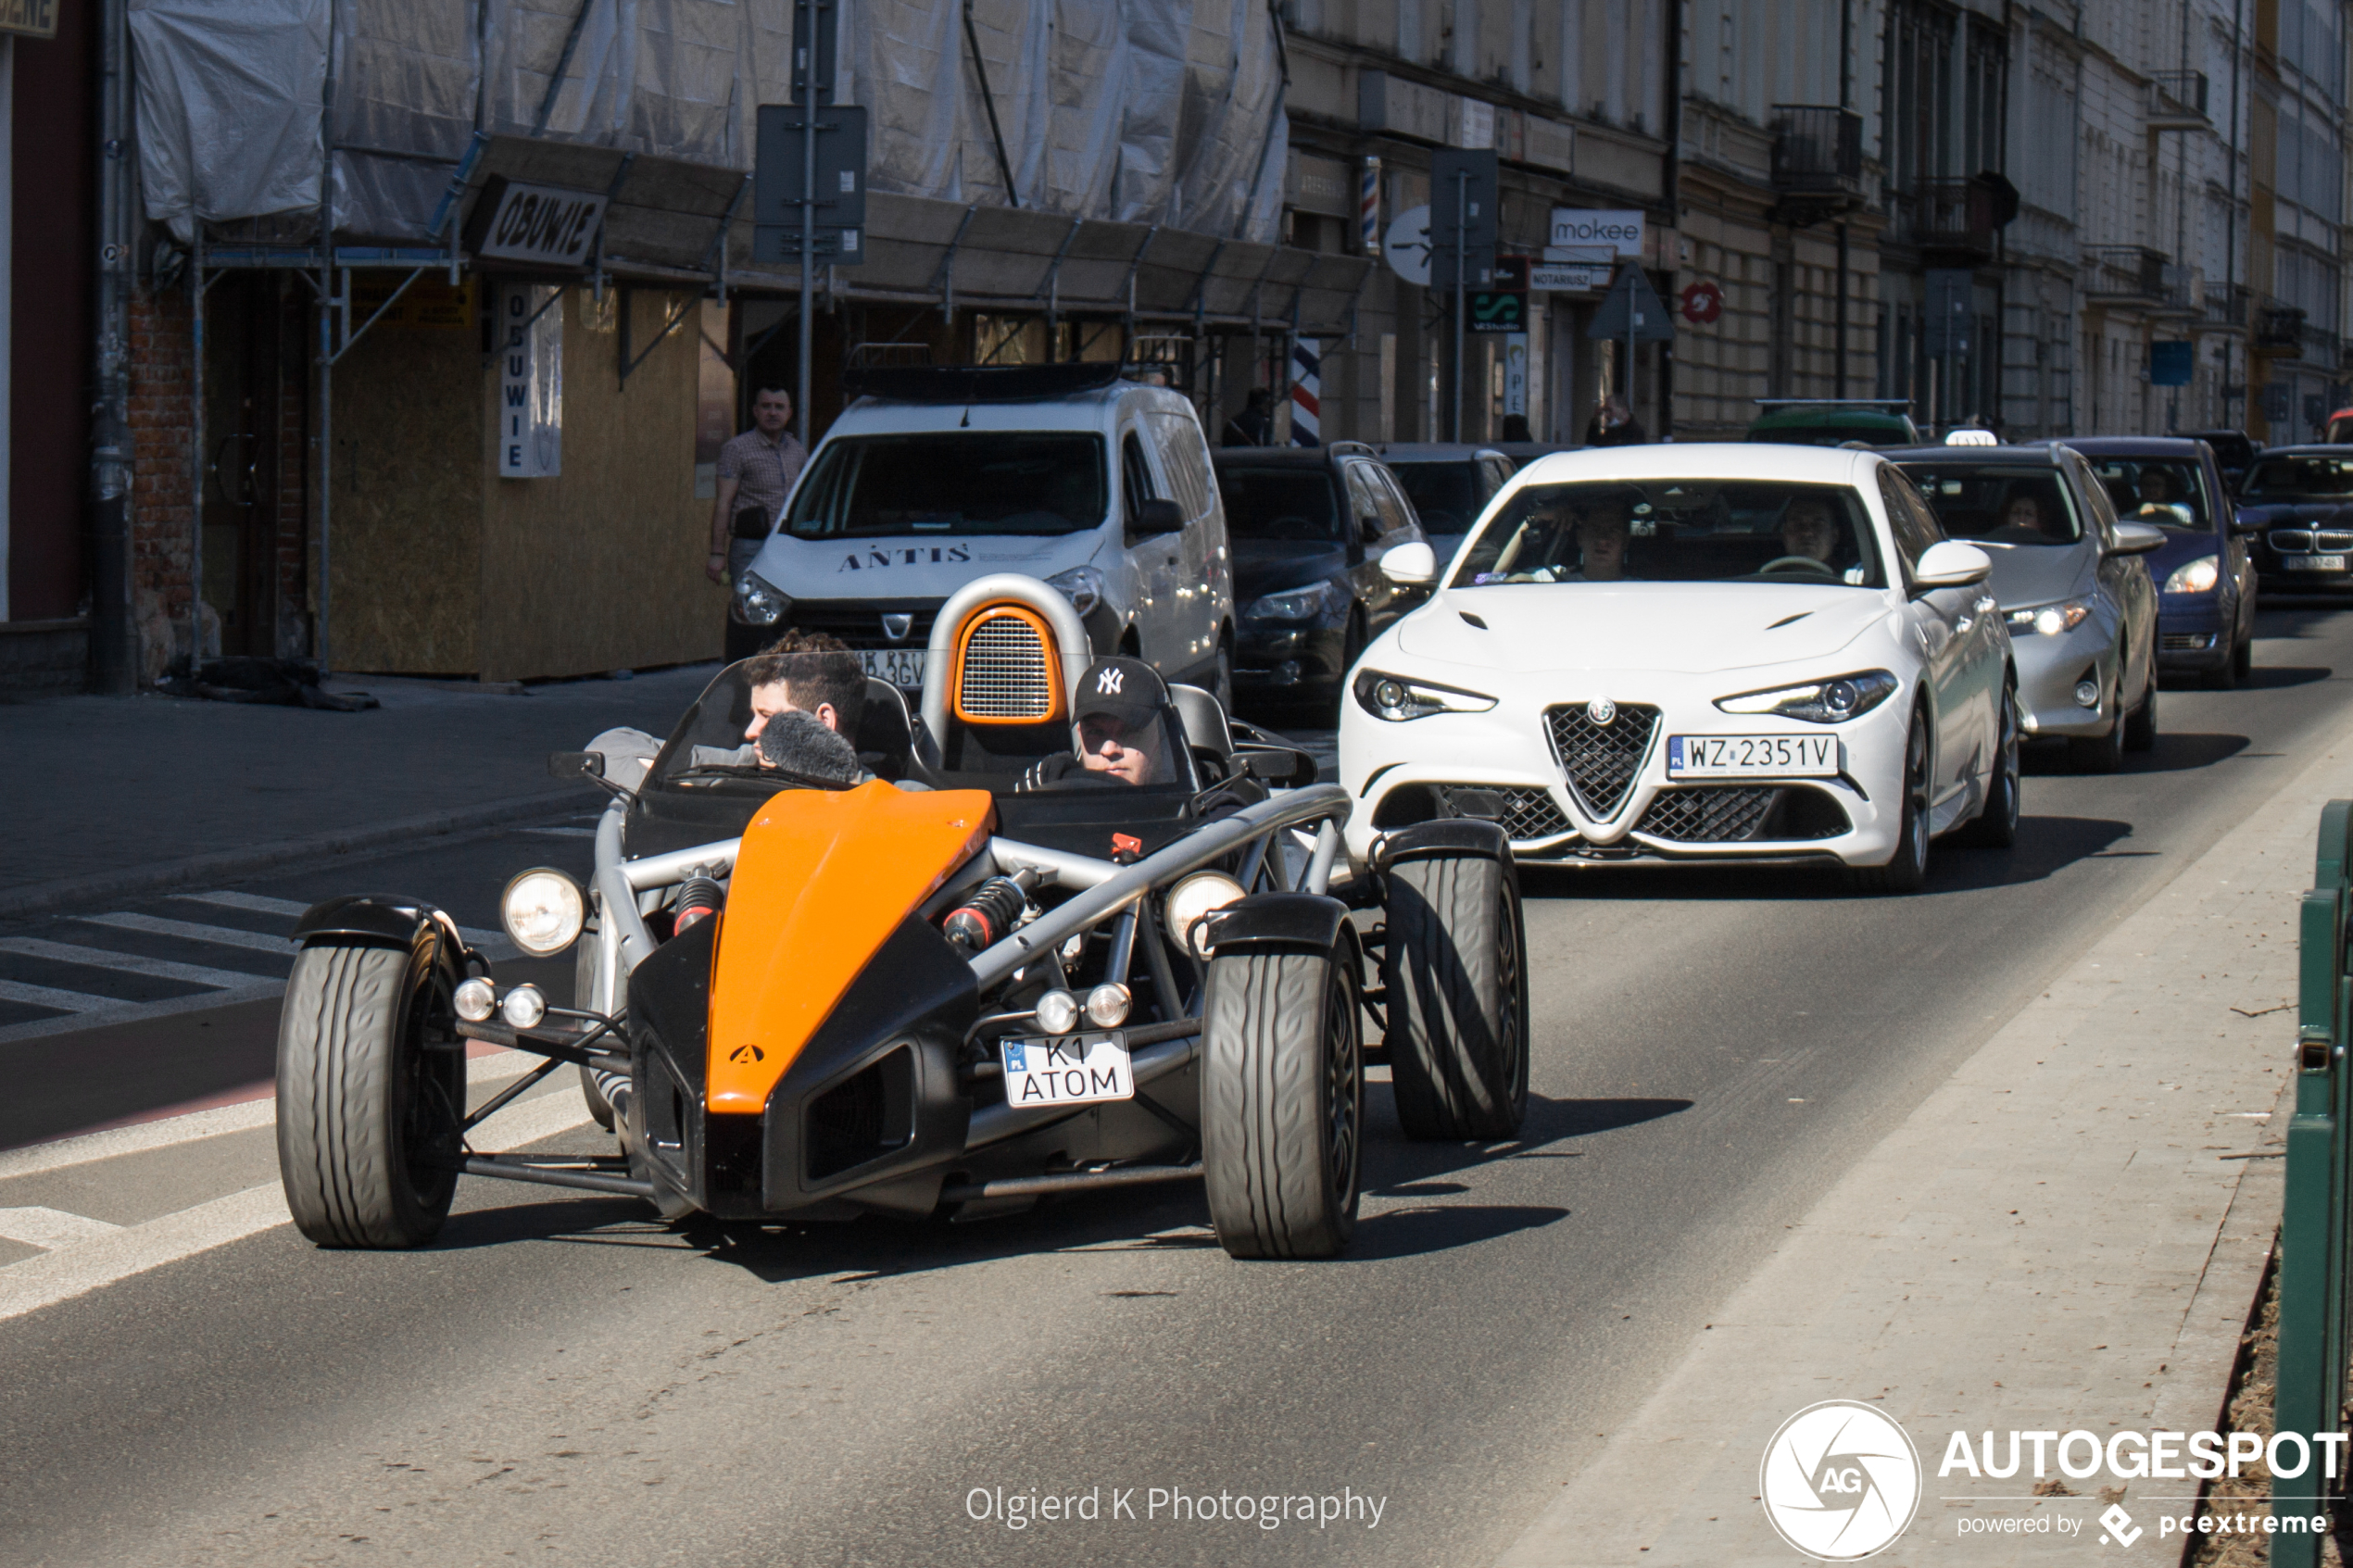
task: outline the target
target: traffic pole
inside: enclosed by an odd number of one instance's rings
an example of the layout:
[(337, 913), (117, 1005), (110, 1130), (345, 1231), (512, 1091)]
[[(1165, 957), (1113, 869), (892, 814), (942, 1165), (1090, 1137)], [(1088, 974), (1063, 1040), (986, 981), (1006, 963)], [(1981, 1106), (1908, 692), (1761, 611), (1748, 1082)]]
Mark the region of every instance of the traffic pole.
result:
[(1466, 333), (1466, 305), (1468, 170), (1456, 170), (1457, 191), (1454, 308), (1453, 316), (1453, 404), (1450, 440), (1458, 443), (1462, 440), (1464, 356), (1464, 341)]

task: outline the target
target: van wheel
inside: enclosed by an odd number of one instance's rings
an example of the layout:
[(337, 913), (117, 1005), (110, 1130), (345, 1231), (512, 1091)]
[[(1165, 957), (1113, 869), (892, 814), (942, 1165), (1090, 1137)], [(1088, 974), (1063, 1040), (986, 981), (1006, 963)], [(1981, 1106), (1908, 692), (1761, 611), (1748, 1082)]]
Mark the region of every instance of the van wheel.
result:
[(1246, 950), (1211, 959), (1204, 1007), (1202, 1135), (1206, 1198), (1220, 1244), (1237, 1259), (1332, 1257), (1343, 1250), (1353, 1235), (1359, 1203), (1364, 1081), (1354, 951), (1344, 942), (1337, 949)]
[(410, 1248), (429, 1242), (444, 1223), (455, 1194), (466, 1062), (449, 1010), (448, 988), (430, 948), (320, 945), (304, 948), (296, 957), (282, 1009), (276, 1082), (277, 1138), (282, 1181), (292, 1219), (304, 1236), (323, 1247)]
[(1529, 1079), (1529, 1036), (1524, 932), (1515, 871), (1508, 861), (1467, 855), (1410, 859), (1389, 871), (1385, 914), (1387, 939), (1383, 965), (1388, 1008), (1387, 1045), (1398, 1117), (1408, 1137), (1430, 1140), (1501, 1139), (1516, 1135), (1525, 1117)]

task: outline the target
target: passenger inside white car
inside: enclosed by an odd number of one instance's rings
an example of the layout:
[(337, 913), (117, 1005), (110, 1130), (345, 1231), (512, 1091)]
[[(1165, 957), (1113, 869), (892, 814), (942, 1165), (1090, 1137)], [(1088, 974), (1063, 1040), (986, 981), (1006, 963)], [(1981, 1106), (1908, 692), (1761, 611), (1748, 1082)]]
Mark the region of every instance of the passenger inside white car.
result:
[(1515, 495), (1474, 540), (1453, 581), (1456, 586), (1714, 581), (1826, 582), (1853, 586), (1877, 586), (1885, 581), (1863, 503), (1852, 487), (1764, 481), (1663, 480), (1645, 483), (1620, 482), (1531, 486)]

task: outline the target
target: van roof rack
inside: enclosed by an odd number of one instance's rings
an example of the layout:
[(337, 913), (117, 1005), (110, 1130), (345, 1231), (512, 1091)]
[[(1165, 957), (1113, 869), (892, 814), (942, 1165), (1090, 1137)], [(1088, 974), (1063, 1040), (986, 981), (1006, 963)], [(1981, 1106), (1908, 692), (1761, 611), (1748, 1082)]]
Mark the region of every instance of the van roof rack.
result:
[(873, 366), (854, 368), (844, 372), (844, 388), (852, 397), (867, 395), (898, 401), (939, 404), (997, 403), (1051, 400), (1082, 395), (1112, 386), (1128, 369), (1119, 361), (1084, 361), (1038, 365), (998, 366), (957, 365), (935, 366)]

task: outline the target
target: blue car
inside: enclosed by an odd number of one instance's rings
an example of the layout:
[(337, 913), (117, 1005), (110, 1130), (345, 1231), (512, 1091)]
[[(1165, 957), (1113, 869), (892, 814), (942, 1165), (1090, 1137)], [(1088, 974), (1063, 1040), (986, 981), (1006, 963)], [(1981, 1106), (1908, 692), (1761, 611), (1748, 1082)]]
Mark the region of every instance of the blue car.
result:
[(2247, 537), (2257, 525), (2238, 521), (2213, 450), (2206, 441), (2177, 437), (2090, 437), (2066, 442), (2090, 462), (2121, 520), (2154, 524), (2164, 533), (2165, 544), (2145, 558), (2159, 590), (2158, 661), (2160, 673), (2171, 679), (2192, 678), (2225, 689), (2250, 673), (2259, 581)]

